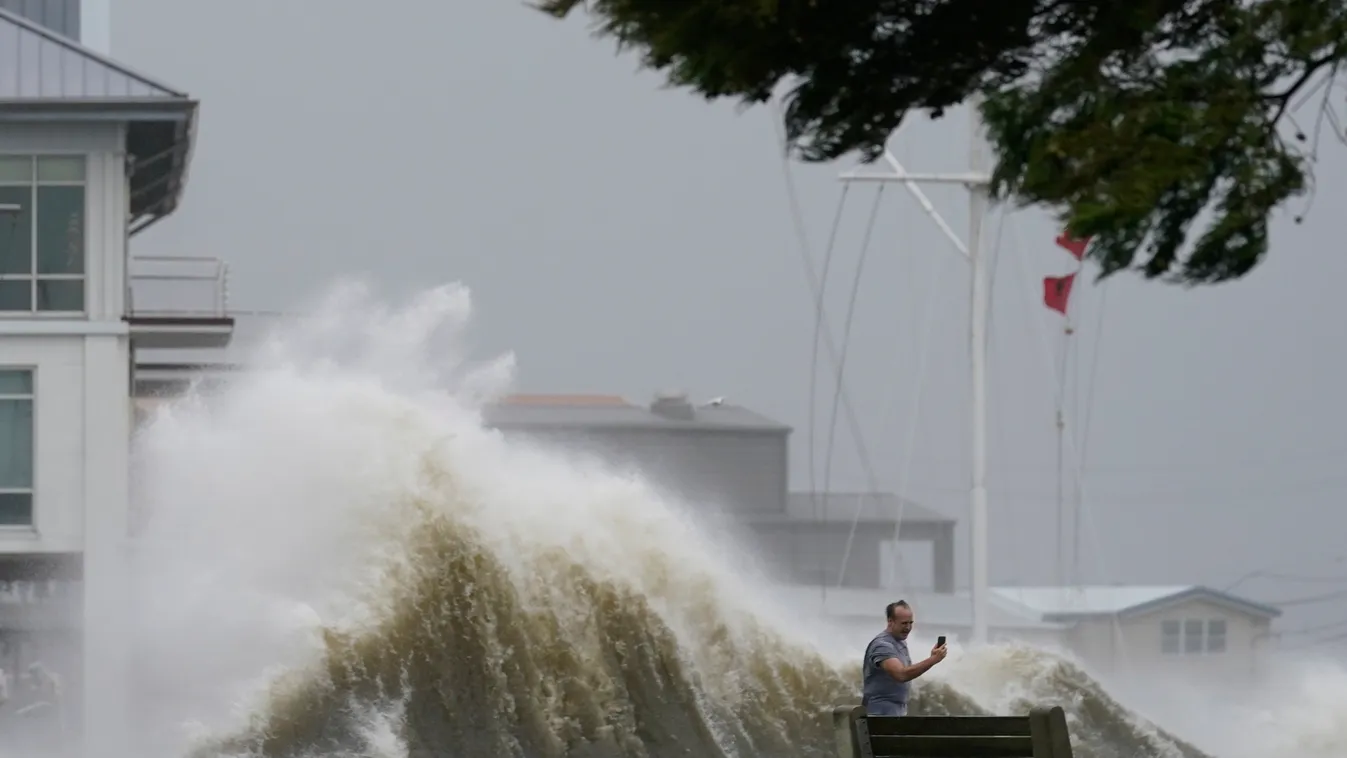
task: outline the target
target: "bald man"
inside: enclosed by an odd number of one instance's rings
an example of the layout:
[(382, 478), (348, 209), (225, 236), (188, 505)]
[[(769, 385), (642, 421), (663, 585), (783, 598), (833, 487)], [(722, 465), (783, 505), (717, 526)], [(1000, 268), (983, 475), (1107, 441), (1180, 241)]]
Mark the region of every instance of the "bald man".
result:
[(911, 681), (921, 676), (946, 657), (946, 646), (939, 645), (933, 648), (929, 657), (917, 663), (912, 663), (906, 641), (914, 625), (914, 614), (909, 604), (901, 600), (886, 605), (886, 629), (871, 640), (867, 647), (863, 664), (863, 704), (868, 715), (891, 716), (906, 716)]

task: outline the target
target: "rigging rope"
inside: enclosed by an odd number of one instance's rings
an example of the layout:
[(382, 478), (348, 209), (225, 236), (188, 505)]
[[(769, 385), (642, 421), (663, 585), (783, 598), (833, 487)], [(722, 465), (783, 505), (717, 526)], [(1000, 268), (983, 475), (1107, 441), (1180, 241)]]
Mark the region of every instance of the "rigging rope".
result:
[[(1067, 383), (1066, 378), (1071, 346), (1069, 320), (1067, 321), (1068, 326), (1064, 328), (1061, 343), (1060, 356), (1057, 360), (1057, 369), (1055, 399), (1056, 465), (1055, 474), (1056, 500), (1056, 577), (1058, 586), (1066, 586), (1066, 546), (1064, 526), (1065, 517), (1064, 472), (1064, 439), (1066, 392)], [(1063, 319), (1070, 319), (1065, 313)]]
[[(781, 152), (781, 165), (799, 254), (811, 296), (817, 299), (821, 297), (822, 288), (818, 273), (814, 267), (801, 205), (791, 168), (779, 102), (776, 107), (778, 118), (774, 119), (775, 132)], [(858, 459), (869, 488), (876, 492), (879, 487), (871, 457), (847, 388), (844, 383), (841, 389), (841, 403), (857, 452)], [(822, 331), (824, 352), (830, 363), (835, 366), (838, 360), (838, 351), (827, 323), (825, 310), (816, 314)], [(811, 459), (810, 464), (811, 496), (817, 509), (818, 495), (813, 486), (814, 467)], [(808, 431), (812, 446), (816, 433), (812, 417)], [(811, 366), (811, 374), (818, 372), (816, 363)], [(826, 588), (821, 581), (820, 589), (826, 592)]]
[[(883, 198), (885, 185), (881, 184), (877, 190), (862, 240), (843, 325), (841, 352), (835, 370), (835, 386), (825, 450), (823, 491), (827, 493), (831, 491), (831, 476), (834, 454), (835, 436), (838, 412), (845, 375), (845, 367), (849, 351), (851, 334), (859, 291), (876, 223)], [(847, 560), (845, 556), (839, 569), (838, 586), (842, 586)]]
[[(815, 478), (817, 472), (816, 435), (813, 431), (816, 426), (817, 400), (817, 386), (820, 334), (825, 324), (825, 294), (837, 237), (850, 187), (844, 183), (831, 226), (818, 287), (814, 295), (814, 327), (810, 363), (808, 426), (810, 430), (808, 444), (809, 486), (813, 511), (816, 521), (820, 516), (820, 500)], [(831, 328), (827, 331), (831, 338)]]
[[(865, 254), (868, 248), (875, 220), (873, 211), (866, 232), (866, 237), (848, 309), (847, 325), (844, 330), (844, 345), (840, 359), (830, 330), (826, 325), (826, 309), (823, 305), (824, 287), (814, 269), (800, 205), (779, 120), (776, 131), (782, 150), (782, 166), (799, 248), (805, 268), (806, 278), (815, 301), (815, 341), (811, 358), (810, 401), (810, 474), (811, 490), (816, 516), (819, 509), (818, 492), (815, 486), (816, 390), (819, 334), (823, 335), (823, 342), (837, 377), (825, 462), (825, 494), (830, 482), (838, 404), (845, 413), (870, 490), (877, 493), (879, 489), (862, 432), (849, 397), (844, 377), (845, 357), (849, 344), (850, 327)], [(838, 584), (842, 585), (864, 500), (858, 499), (840, 569)], [(824, 263), (825, 279), (835, 247), (835, 240), (845, 199), (845, 185), (830, 235), (829, 246)], [(999, 220), (995, 249), (999, 251), (1007, 214), (1002, 213)], [(901, 529), (902, 514), (907, 500), (899, 494), (896, 532)], [(907, 445), (904, 472), (909, 468), (913, 444)], [(992, 278), (994, 282), (999, 266), (999, 254), (993, 259)], [(920, 394), (924, 382), (919, 378), (914, 402), (919, 404)], [(984, 337), (990, 346), (992, 326), (990, 321)], [(927, 351), (921, 350), (922, 376)], [(909, 435), (915, 438), (915, 424), (909, 428)], [(923, 343), (929, 331), (928, 327), (923, 330)], [(906, 486), (906, 472), (901, 485)], [(880, 202), (877, 192), (876, 210)], [(1078, 488), (1083, 493), (1083, 484)], [(928, 294), (936, 289), (931, 287)]]
[[(1078, 494), (1077, 529), (1084, 529), (1085, 519), (1088, 512), (1086, 506), (1085, 485), (1082, 474), (1081, 448), (1076, 446), (1074, 437), (1067, 426), (1064, 430), (1064, 446), (1067, 453), (1067, 461), (1075, 475), (1076, 489)], [(1115, 637), (1120, 641), (1119, 649), (1125, 658), (1128, 653), (1128, 647), (1126, 643), (1126, 636), (1122, 631), (1120, 619), (1115, 613), (1111, 619)], [(1102, 546), (1095, 526), (1092, 522), (1086, 536), (1090, 538), (1096, 556), (1103, 556)], [(1055, 365), (1047, 332), (1040, 332), (1041, 340), (1049, 366)], [(1020, 260), (1021, 276), (1033, 281), (1028, 276), (1021, 256)], [(1034, 323), (1031, 316), (1030, 324)], [(1092, 401), (1093, 391), (1090, 395)]]
[(1076, 416), (1081, 427), (1080, 434), (1080, 468), (1076, 474), (1076, 488), (1077, 516), (1073, 538), (1073, 559), (1074, 571), (1079, 575), (1079, 545), (1081, 537), (1081, 515), (1084, 500), (1082, 484), (1091, 434), (1095, 407), (1094, 403), (1102, 341), (1104, 318), (1107, 308), (1110, 283), (1106, 280), (1102, 285), (1093, 338), (1092, 351), (1084, 412)]
[[(939, 290), (944, 267), (940, 265), (933, 269), (931, 280), (926, 288), (918, 351), (918, 367), (911, 412), (907, 422), (908, 436), (903, 451), (903, 457), (895, 493), (897, 504), (895, 515), (893, 546), (895, 568), (900, 582), (906, 582), (906, 570), (902, 554), (900, 535), (907, 505), (911, 500), (903, 490), (907, 488), (912, 461), (914, 457), (919, 415), (929, 352), (927, 345), (931, 333), (936, 301), (934, 294)], [(1000, 258), (999, 253), (1004, 231), (1006, 214), (1001, 211), (989, 256), (991, 267), (989, 279), (989, 314), (993, 303)], [(845, 571), (853, 545), (863, 501), (858, 501), (852, 520), (844, 549), (842, 564)], [(894, 393), (890, 392), (885, 402), (885, 409), (879, 418), (886, 422), (891, 417)], [(993, 320), (988, 318), (988, 328), (984, 334), (984, 346), (990, 347)], [(939, 219), (933, 207), (923, 203), (923, 209), (934, 218)]]
[[(906, 508), (910, 498), (907, 491), (911, 465), (914, 458), (916, 440), (929, 353), (928, 344), (933, 322), (936, 302), (935, 293), (940, 291), (947, 263), (942, 259), (932, 271), (930, 282), (925, 289), (917, 353), (916, 385), (914, 389), (910, 411), (905, 420), (908, 432), (903, 449), (903, 456), (894, 493), (897, 499), (892, 543), (896, 577), (900, 585), (906, 583), (907, 573), (902, 554), (900, 536)], [(888, 428), (893, 415), (897, 385), (891, 384), (885, 401), (884, 409), (879, 416), (882, 428)], [(860, 506), (858, 502), (844, 549), (843, 566), (848, 562), (859, 520)]]
[[(1079, 584), (1077, 549), (1073, 542), (1072, 557), (1069, 562), (1065, 525), (1067, 508), (1066, 493), (1066, 473), (1064, 463), (1064, 438), (1067, 419), (1066, 408), (1074, 403), (1076, 412), (1072, 414), (1073, 420), (1079, 418), (1079, 386), (1078, 371), (1072, 371), (1073, 366), (1078, 369), (1078, 356), (1071, 317), (1072, 310), (1070, 306), (1073, 301), (1069, 300), (1064, 301), (1062, 316), (1063, 323), (1059, 354), (1056, 360), (1055, 414), (1054, 423), (1056, 434), (1056, 558), (1057, 585)], [(1070, 276), (1078, 278), (1084, 267), (1084, 256), (1082, 251), (1076, 270)], [(1079, 511), (1077, 507), (1072, 531), (1078, 531)], [(1073, 481), (1078, 485), (1080, 476), (1078, 471)], [(1068, 383), (1068, 377), (1076, 380)]]

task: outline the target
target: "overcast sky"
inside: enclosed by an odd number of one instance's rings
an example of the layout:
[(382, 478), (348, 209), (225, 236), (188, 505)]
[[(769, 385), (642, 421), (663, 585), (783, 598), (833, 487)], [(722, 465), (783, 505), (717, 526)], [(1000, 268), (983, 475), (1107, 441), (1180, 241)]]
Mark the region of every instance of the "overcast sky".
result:
[[(663, 88), (661, 80), (589, 35), (582, 18), (561, 24), (510, 0), (393, 0), (377, 6), (345, 0), (116, 0), (113, 56), (202, 99), (202, 118), (185, 203), (176, 215), (135, 240), (135, 253), (220, 256), (232, 265), (232, 306), (241, 309), (286, 309), (345, 275), (365, 274), (392, 298), (436, 282), (462, 281), (474, 292), (480, 353), (516, 352), (524, 391), (620, 393), (640, 402), (670, 386), (703, 398), (722, 396), (793, 425), (794, 488), (808, 488), (809, 380), (814, 318), (771, 109), (743, 110)], [(1347, 620), (1347, 508), (1344, 330), (1342, 208), (1347, 196), (1347, 149), (1334, 142), (1325, 149), (1315, 204), (1303, 225), (1277, 219), (1271, 260), (1241, 283), (1190, 291), (1123, 275), (1101, 287), (1086, 279), (1076, 291), (1069, 416), (1084, 467), (1084, 581), (1228, 584), (1253, 571), (1344, 578), (1333, 582), (1247, 581), (1239, 589), (1265, 601), (1341, 592), (1337, 600), (1288, 609), (1287, 629)], [(894, 184), (884, 194), (855, 314), (846, 374), (882, 484), (963, 519), (969, 458), (967, 268), (905, 190)], [(1054, 408), (1063, 320), (1041, 306), (1041, 276), (1069, 272), (1074, 261), (1052, 245), (1055, 228), (1045, 213), (1026, 209), (987, 224), (988, 251), (994, 256), (990, 448), (993, 582), (1051, 582), (1055, 577), (1056, 459)], [(915, 120), (895, 137), (893, 150), (911, 171), (963, 170), (967, 151), (966, 113), (932, 124)], [(839, 334), (875, 188), (857, 184), (849, 193), (830, 280), (829, 317)], [(843, 165), (791, 166), (816, 266), (838, 202)], [(832, 488), (866, 488), (844, 421), (838, 427)], [(821, 458), (832, 397), (828, 363), (821, 364), (815, 428)], [(929, 190), (940, 211), (962, 235), (967, 220), (957, 189)]]

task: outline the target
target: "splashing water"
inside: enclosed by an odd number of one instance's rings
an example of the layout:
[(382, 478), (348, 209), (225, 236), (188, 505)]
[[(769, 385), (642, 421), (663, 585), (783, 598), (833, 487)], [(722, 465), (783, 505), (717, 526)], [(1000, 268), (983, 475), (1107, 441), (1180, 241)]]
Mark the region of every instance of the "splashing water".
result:
[[(397, 311), (378, 307), (360, 287), (346, 286), (308, 318), (271, 337), (245, 372), (220, 393), (185, 398), (161, 409), (137, 439), (138, 500), (150, 514), (137, 550), (138, 695), (146, 755), (415, 757), (437, 755), (550, 757), (831, 756), (828, 707), (858, 700), (854, 650), (841, 659), (823, 653), (780, 611), (771, 607), (753, 570), (731, 557), (741, 552), (703, 533), (691, 513), (633, 474), (608, 469), (595, 460), (506, 440), (482, 426), (478, 408), (507, 389), (514, 366), (508, 357), (473, 368), (460, 359), (471, 304), (464, 288), (437, 287)], [(1075, 665), (1040, 651), (1011, 646), (970, 651), (921, 681), (913, 713), (1022, 712), (1032, 704), (1061, 704), (1069, 710), (1082, 757), (1200, 756), (1196, 750), (1129, 714)]]
[(1242, 748), (1233, 748), (1230, 754), (1250, 758), (1272, 755), (1292, 755), (1325, 758), (1347, 755), (1347, 673), (1340, 665), (1304, 662), (1300, 665), (1290, 667), (1290, 674), (1285, 683), (1268, 689), (1261, 701), (1272, 705), (1249, 709), (1247, 722), (1252, 728), (1247, 731), (1248, 739)]
[(1131, 683), (1118, 684), (1123, 702), (1158, 720), (1181, 727), (1184, 734), (1211, 754), (1231, 758), (1266, 758), (1270, 756), (1294, 756), (1298, 758), (1335, 758), (1347, 755), (1347, 672), (1338, 661), (1289, 653), (1274, 656), (1264, 675), (1259, 677), (1258, 686), (1237, 689), (1210, 687), (1178, 676), (1138, 689)]

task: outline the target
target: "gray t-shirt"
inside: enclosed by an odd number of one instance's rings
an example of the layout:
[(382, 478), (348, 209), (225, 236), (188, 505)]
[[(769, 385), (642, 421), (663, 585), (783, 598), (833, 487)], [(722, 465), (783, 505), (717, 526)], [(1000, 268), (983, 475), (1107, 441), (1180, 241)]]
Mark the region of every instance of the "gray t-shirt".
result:
[(897, 657), (904, 665), (911, 665), (910, 655), (905, 641), (896, 638), (886, 630), (873, 638), (867, 647), (863, 667), (863, 704), (873, 700), (893, 702), (905, 704), (908, 700), (910, 683), (897, 681), (881, 667), (884, 660)]

